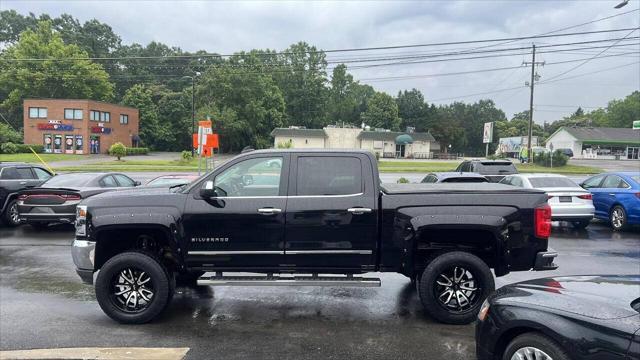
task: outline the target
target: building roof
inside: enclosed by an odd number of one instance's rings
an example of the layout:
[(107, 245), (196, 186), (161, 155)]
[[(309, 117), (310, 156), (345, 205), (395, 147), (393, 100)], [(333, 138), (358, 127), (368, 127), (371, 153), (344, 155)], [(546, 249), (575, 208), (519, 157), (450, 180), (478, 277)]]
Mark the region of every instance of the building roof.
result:
[(98, 103), (116, 106), (124, 108), (128, 108), (140, 111), (137, 108), (130, 106), (98, 100), (88, 99), (79, 99), (71, 98), (73, 99), (63, 98), (49, 98), (42, 97), (38, 98), (27, 98), (23, 101), (57, 101), (64, 102), (62, 101), (71, 102), (79, 102)]
[(325, 138), (328, 136), (323, 129), (311, 129), (289, 128), (276, 128), (271, 132), (271, 136), (276, 137), (276, 136), (289, 137), (296, 137), (294, 136), (303, 137), (310, 137)]
[(583, 142), (585, 144), (640, 144), (640, 132), (637, 131), (630, 128), (582, 127), (562, 127), (548, 138), (547, 142), (557, 133), (562, 130), (566, 131), (578, 140)]
[(434, 137), (430, 133), (418, 132), (408, 134), (403, 132), (394, 132), (372, 131), (363, 131), (358, 135), (358, 139), (362, 139), (378, 141), (395, 141), (396, 138), (401, 135), (408, 135), (415, 141), (431, 142), (435, 142)]

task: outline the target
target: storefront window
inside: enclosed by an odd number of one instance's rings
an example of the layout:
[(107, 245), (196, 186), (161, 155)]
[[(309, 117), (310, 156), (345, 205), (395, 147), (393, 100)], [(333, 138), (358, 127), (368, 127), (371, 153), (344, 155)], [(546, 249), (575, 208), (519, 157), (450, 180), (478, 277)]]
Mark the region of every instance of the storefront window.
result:
[(74, 150), (74, 136), (72, 135), (65, 135), (65, 153), (68, 154), (73, 154)]
[(62, 135), (56, 134), (53, 138), (53, 152), (56, 153), (62, 153)]
[(44, 147), (44, 152), (47, 153), (51, 153), (52, 151), (52, 135), (50, 134), (45, 134), (43, 135), (44, 139), (43, 143)]
[(76, 135), (75, 138), (75, 150), (77, 154), (82, 154), (83, 152), (83, 136), (81, 135)]

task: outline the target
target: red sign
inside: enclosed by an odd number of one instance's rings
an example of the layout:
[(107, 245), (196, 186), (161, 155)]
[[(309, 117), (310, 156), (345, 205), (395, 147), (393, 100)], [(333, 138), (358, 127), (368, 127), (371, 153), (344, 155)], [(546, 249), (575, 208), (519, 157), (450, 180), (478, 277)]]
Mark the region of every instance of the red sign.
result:
[(40, 130), (47, 130), (68, 131), (73, 131), (73, 127), (74, 126), (65, 124), (49, 123), (38, 123), (36, 127)]
[(219, 139), (218, 134), (207, 134), (206, 140), (205, 147), (215, 148), (219, 148)]
[(111, 128), (104, 127), (98, 126), (94, 126), (92, 127), (91, 128), (91, 132), (101, 134), (99, 133), (106, 134), (110, 134), (111, 132)]

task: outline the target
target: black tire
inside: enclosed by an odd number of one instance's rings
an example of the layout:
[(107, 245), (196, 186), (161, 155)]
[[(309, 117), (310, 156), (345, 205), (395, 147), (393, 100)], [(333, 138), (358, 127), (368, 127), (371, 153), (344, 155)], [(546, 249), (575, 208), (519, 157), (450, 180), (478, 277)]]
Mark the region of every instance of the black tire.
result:
[(2, 220), (5, 225), (9, 227), (14, 227), (19, 226), (20, 222), (17, 211), (17, 199), (13, 199), (8, 202), (4, 212), (2, 215)]
[[(469, 324), (475, 320), (482, 303), (495, 289), (495, 285), (493, 275), (489, 267), (478, 257), (469, 253), (457, 251), (443, 254), (430, 261), (419, 280), (418, 291), (420, 299), (426, 312), (440, 322), (451, 324)], [(447, 281), (450, 286), (443, 285)], [(466, 301), (461, 302), (460, 298)]]
[[(126, 252), (117, 255), (108, 260), (102, 267), (98, 274), (95, 285), (96, 297), (101, 308), (111, 318), (121, 323), (128, 324), (141, 324), (151, 321), (163, 311), (169, 303), (172, 292), (172, 281), (166, 268), (155, 258), (148, 254), (140, 252)], [(148, 301), (141, 295), (134, 295), (136, 303), (132, 310), (128, 305), (131, 298), (131, 290), (120, 297), (115, 295), (117, 290), (124, 291), (123, 287), (133, 283), (137, 284), (143, 277), (147, 273), (149, 286), (142, 290), (143, 286), (137, 285), (132, 287), (139, 294), (151, 291), (152, 295)], [(126, 278), (122, 276), (123, 272), (130, 275), (134, 282), (126, 282)], [(143, 303), (139, 309), (137, 296), (141, 298)], [(124, 304), (122, 302), (128, 293), (129, 296)], [(138, 281), (134, 279), (139, 275)]]
[(617, 205), (612, 208), (609, 218), (610, 223), (614, 231), (619, 231), (624, 230), (628, 227), (627, 215), (625, 210), (621, 205)]
[(590, 224), (591, 220), (578, 220), (576, 221), (572, 221), (572, 226), (576, 229), (580, 230), (584, 229)]
[(195, 271), (191, 272), (187, 272), (181, 273), (176, 274), (176, 280), (175, 278), (176, 286), (193, 286), (197, 285), (197, 279), (202, 276), (205, 272), (203, 271)]
[[(503, 360), (511, 360), (515, 353), (519, 350), (523, 351), (527, 348), (532, 351), (536, 350), (541, 351), (554, 360), (570, 360), (570, 358), (567, 354), (555, 341), (544, 335), (537, 333), (525, 333), (514, 338), (507, 346), (501, 358)], [(539, 357), (534, 357), (531, 359), (536, 359)]]

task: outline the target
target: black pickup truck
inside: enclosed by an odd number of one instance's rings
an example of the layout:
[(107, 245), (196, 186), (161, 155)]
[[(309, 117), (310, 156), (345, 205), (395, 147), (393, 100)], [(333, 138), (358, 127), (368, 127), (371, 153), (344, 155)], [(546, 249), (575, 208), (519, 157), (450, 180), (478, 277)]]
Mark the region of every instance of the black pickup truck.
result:
[(95, 283), (97, 301), (107, 315), (121, 323), (143, 323), (151, 320), (163, 310), (171, 299), (176, 283), (189, 282), (206, 285), (380, 286), (380, 278), (359, 276), (371, 272), (394, 272), (403, 274), (417, 283), (420, 298), (428, 314), (442, 322), (460, 324), (473, 321), (482, 302), (494, 289), (494, 277), (516, 271), (555, 269), (555, 253), (547, 248), (550, 229), (550, 210), (545, 192), (494, 184), (430, 184), (380, 185), (376, 158), (366, 151), (291, 150), (261, 150), (244, 153), (188, 185), (171, 189), (138, 189), (100, 194), (82, 201), (77, 208), (76, 233), (72, 252), (78, 273), (85, 283)]

